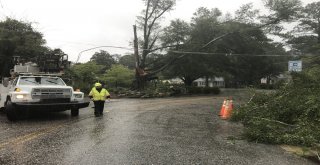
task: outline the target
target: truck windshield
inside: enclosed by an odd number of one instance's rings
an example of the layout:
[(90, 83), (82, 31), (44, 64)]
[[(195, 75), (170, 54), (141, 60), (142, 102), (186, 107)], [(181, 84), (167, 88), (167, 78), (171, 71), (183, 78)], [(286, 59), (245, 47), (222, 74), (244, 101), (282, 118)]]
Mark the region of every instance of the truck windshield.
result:
[(58, 86), (62, 85), (66, 85), (65, 84), (62, 80), (62, 79), (55, 77), (21, 77), (19, 81), (19, 85), (60, 85)]

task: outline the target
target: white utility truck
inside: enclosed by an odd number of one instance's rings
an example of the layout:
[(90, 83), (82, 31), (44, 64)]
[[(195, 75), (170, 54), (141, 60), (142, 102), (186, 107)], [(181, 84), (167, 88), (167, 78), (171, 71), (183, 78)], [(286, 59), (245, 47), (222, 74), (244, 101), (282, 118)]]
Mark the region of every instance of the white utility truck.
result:
[(0, 91), (1, 95), (0, 100), (0, 108), (3, 109), (6, 114), (8, 119), (12, 121), (19, 119), (22, 116), (27, 115), (31, 111), (52, 111), (56, 112), (70, 110), (72, 116), (79, 116), (79, 108), (84, 108), (89, 106), (89, 101), (84, 101), (84, 93), (77, 90), (74, 90), (71, 86), (67, 86), (65, 82), (59, 77), (59, 74), (53, 74), (43, 73), (39, 72), (39, 67), (28, 64), (21, 65), (15, 65), (15, 66), (11, 73), (12, 76), (9, 78), (2, 78), (2, 82), (0, 85)]

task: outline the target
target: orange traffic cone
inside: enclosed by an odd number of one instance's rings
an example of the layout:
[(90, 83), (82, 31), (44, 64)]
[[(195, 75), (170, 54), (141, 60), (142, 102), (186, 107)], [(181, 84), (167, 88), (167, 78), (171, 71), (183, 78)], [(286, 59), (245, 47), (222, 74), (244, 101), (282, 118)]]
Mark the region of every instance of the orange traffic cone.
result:
[(222, 111), (220, 118), (221, 116), (221, 119), (227, 119), (227, 116), (229, 115), (227, 115), (229, 107), (229, 101), (227, 98), (225, 106), (223, 113)]
[[(230, 100), (230, 104), (231, 112), (232, 112), (234, 107), (232, 97)], [(231, 114), (231, 113), (230, 112), (230, 114)]]
[(231, 100), (227, 100), (227, 104), (225, 109), (225, 113), (220, 117), (223, 119), (229, 119), (231, 116), (233, 109), (233, 103), (232, 98)]
[(224, 98), (223, 104), (222, 104), (219, 116), (222, 116), (225, 112), (226, 104), (227, 100), (225, 99)]

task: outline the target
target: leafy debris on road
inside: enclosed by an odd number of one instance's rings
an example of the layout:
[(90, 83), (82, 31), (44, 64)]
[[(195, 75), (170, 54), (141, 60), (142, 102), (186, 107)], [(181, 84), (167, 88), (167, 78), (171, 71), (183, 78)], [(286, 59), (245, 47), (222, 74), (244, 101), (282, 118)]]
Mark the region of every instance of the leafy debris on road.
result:
[(309, 147), (313, 147), (320, 143), (320, 80), (319, 76), (314, 76), (311, 74), (301, 73), (303, 74), (294, 74), (291, 82), (287, 84), (277, 91), (266, 94), (257, 92), (251, 100), (245, 105), (234, 111), (232, 118), (233, 121), (241, 121), (245, 127), (244, 131), (244, 135), (248, 140), (253, 141), (274, 144), (283, 144), (304, 146)]

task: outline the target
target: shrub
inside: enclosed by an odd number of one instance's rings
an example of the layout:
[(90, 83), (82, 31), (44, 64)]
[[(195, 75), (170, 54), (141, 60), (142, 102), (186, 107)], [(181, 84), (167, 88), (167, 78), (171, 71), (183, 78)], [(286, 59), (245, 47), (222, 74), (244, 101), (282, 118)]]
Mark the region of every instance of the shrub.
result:
[(263, 89), (274, 89), (274, 85), (272, 84), (260, 84), (259, 83), (258, 88)]
[(202, 92), (202, 88), (200, 87), (187, 87), (187, 90), (189, 94), (201, 94)]
[(219, 94), (221, 92), (220, 89), (221, 88), (216, 87), (212, 87), (211, 89), (211, 93), (215, 94)]
[(217, 87), (187, 87), (187, 90), (189, 94), (218, 94), (220, 93), (220, 89)]
[(210, 87), (206, 87), (202, 88), (202, 93), (207, 94), (213, 93), (212, 92), (212, 91)]

